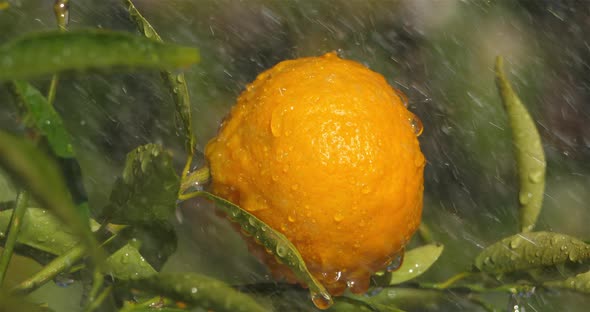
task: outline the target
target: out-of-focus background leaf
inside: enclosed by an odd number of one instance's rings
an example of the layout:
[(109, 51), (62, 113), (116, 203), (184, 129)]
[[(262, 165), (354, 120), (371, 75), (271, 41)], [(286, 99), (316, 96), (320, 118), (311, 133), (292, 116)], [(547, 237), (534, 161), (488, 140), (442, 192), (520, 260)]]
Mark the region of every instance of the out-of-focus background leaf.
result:
[[(420, 140), (426, 158), (424, 222), (429, 225), (436, 241), (446, 245), (443, 255), (419, 280), (443, 280), (459, 271), (468, 270), (483, 248), (518, 231), (518, 185), (508, 123), (494, 84), (493, 64), (495, 55), (504, 55), (509, 80), (537, 123), (547, 158), (547, 178), (543, 209), (535, 230), (549, 230), (588, 240), (590, 164), (590, 58), (590, 9), (574, 1), (532, 0), (498, 1), (453, 1), (403, 0), (391, 1), (280, 1), (260, 0), (244, 1), (136, 0), (135, 4), (166, 42), (197, 46), (201, 53), (201, 63), (185, 72), (193, 106), (193, 123), (199, 151), (213, 135), (238, 94), (258, 73), (284, 59), (338, 51), (343, 57), (356, 60), (383, 74), (390, 83), (408, 95), (411, 110), (422, 119), (425, 129)], [(61, 114), (80, 163), (91, 207), (106, 207), (113, 183), (123, 170), (127, 152), (153, 141), (171, 152), (178, 171), (184, 163), (183, 138), (174, 128), (172, 97), (157, 72), (68, 74), (61, 76), (54, 108)], [(164, 271), (196, 271), (232, 284), (270, 282), (269, 272), (247, 253), (246, 245), (225, 219), (217, 216), (209, 203), (196, 200), (182, 205), (183, 222), (175, 225), (179, 248), (164, 266)], [(56, 28), (51, 2), (15, 1), (8, 9), (0, 10), (0, 44), (28, 32)], [(91, 27), (137, 32), (120, 0), (94, 1), (71, 1), (70, 30)], [(395, 302), (403, 309), (433, 311), (477, 311), (478, 307), (447, 293), (422, 292), (409, 294), (406, 290), (388, 289), (373, 300), (380, 303)], [(517, 297), (528, 311), (585, 311), (586, 295), (557, 291)], [(7, 88), (0, 88), (0, 125), (4, 130), (19, 131), (18, 116)], [(69, 311), (79, 304), (70, 300), (81, 285), (75, 284), (63, 289), (50, 284), (33, 294), (41, 301), (61, 296)], [(271, 298), (278, 310), (307, 310), (311, 307), (304, 293), (286, 293)], [(509, 303), (505, 296), (487, 295), (483, 297), (505, 308)], [(44, 93), (49, 82), (48, 78), (30, 81)]]

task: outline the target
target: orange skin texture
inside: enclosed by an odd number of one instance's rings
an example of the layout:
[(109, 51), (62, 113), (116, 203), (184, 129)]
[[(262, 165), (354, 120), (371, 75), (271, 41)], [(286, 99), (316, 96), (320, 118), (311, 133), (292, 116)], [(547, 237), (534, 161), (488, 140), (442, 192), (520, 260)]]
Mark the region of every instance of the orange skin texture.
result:
[[(208, 143), (205, 153), (210, 165), (213, 192), (237, 204), (285, 235), (298, 249), (312, 274), (334, 295), (339, 295), (349, 286), (354, 293), (363, 293), (368, 289), (370, 275), (386, 266), (404, 247), (419, 225), (422, 211), (424, 157), (420, 150), (417, 134), (410, 121), (417, 118), (402, 104), (401, 95), (389, 86), (383, 76), (356, 62), (341, 59), (333, 52), (323, 56), (284, 61), (259, 75), (239, 97), (216, 137)], [(251, 243), (252, 250), (268, 264), (273, 274), (295, 282), (295, 276), (261, 248)]]

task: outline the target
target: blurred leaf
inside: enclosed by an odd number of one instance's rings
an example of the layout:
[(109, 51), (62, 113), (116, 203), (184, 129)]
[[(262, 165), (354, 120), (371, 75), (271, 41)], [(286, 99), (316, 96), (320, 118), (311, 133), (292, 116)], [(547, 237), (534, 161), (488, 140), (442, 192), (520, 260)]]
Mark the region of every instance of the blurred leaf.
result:
[(590, 271), (582, 273), (564, 280), (552, 281), (545, 282), (543, 285), (547, 287), (556, 288), (561, 288), (568, 289), (584, 293), (590, 293)]
[(405, 253), (403, 262), (400, 268), (392, 273), (391, 279), (389, 282), (390, 285), (394, 285), (399, 284), (417, 277), (427, 271), (436, 261), (442, 253), (444, 249), (444, 245), (430, 244), (413, 249)]
[(71, 137), (64, 127), (62, 119), (46, 99), (38, 90), (28, 83), (23, 81), (14, 81), (14, 90), (25, 109), (28, 113), (27, 116), (31, 121), (31, 126), (39, 130), (48, 140), (49, 144), (56, 155), (60, 157), (67, 158), (74, 157), (73, 148), (71, 142)]
[(128, 243), (121, 248), (106, 259), (104, 273), (109, 274), (120, 280), (126, 280), (147, 278), (157, 273), (157, 271), (147, 262), (145, 260), (137, 249)]
[(243, 311), (247, 312), (266, 311), (266, 309), (259, 305), (254, 299), (247, 295), (239, 292), (228, 285), (218, 280), (209, 277), (194, 273), (161, 273), (147, 279), (135, 280), (131, 282), (131, 287), (184, 302), (190, 305), (197, 306), (206, 310), (223, 311)]
[(513, 144), (515, 149), (520, 186), (519, 194), (520, 212), (521, 231), (528, 232), (533, 230), (542, 206), (545, 184), (545, 175), (546, 165), (544, 153), (540, 137), (534, 122), (507, 79), (503, 67), (503, 57), (497, 57), (495, 67), (497, 86), (501, 96), (505, 109), (508, 113), (513, 135)]
[(12, 312), (16, 311), (39, 312), (48, 312), (52, 311), (51, 309), (34, 304), (26, 300), (25, 296), (19, 296), (12, 293), (7, 293), (4, 291), (0, 291), (0, 312)]
[(489, 246), (480, 253), (475, 260), (475, 265), (479, 270), (489, 273), (503, 273), (528, 270), (546, 266), (552, 266), (568, 262), (575, 263), (581, 263), (590, 259), (590, 245), (587, 244), (573, 237), (561, 234), (548, 232), (530, 232), (515, 235), (504, 239)]
[(161, 146), (154, 144), (149, 144), (138, 147), (127, 155), (126, 164), (122, 175), (115, 183), (110, 198), (110, 203), (105, 212), (105, 216), (114, 223), (125, 224), (148, 224), (167, 221), (174, 214), (180, 181), (174, 170), (170, 154), (164, 151)]
[(136, 247), (146, 260), (158, 271), (160, 270), (168, 258), (176, 251), (177, 245), (177, 237), (173, 226), (167, 222), (162, 222), (143, 226), (141, 225), (130, 227), (120, 233), (120, 235), (133, 242), (133, 246)]
[(253, 215), (234, 204), (224, 199), (207, 192), (199, 191), (198, 194), (215, 202), (217, 206), (226, 212), (234, 222), (237, 222), (245, 232), (254, 237), (255, 241), (263, 246), (274, 254), (277, 260), (289, 267), (299, 280), (304, 281), (311, 293), (312, 299), (315, 304), (318, 299), (323, 306), (329, 306), (333, 303), (331, 295), (328, 292), (311, 274), (308, 270), (304, 261), (295, 246), (281, 233), (275, 230)]
[(16, 199), (16, 191), (14, 187), (5, 172), (0, 167), (0, 203), (8, 202), (13, 201)]
[(37, 33), (14, 40), (0, 46), (0, 80), (23, 79), (64, 71), (109, 68), (122, 66), (131, 67), (161, 69), (185, 67), (197, 62), (199, 58), (198, 49), (169, 44), (164, 44), (138, 36), (134, 36), (127, 33), (101, 30), (78, 30), (69, 32), (55, 31)]
[[(79, 243), (79, 239), (69, 232), (58, 219), (44, 209), (36, 208), (27, 208), (19, 234), (17, 242), (42, 251), (55, 255), (60, 255), (74, 247)], [(6, 233), (9, 225), (13, 209), (0, 211), (0, 233)]]
[(90, 230), (88, 218), (84, 218), (72, 201), (71, 196), (66, 186), (64, 179), (55, 162), (46, 155), (35, 148), (31, 143), (27, 141), (4, 132), (0, 131), (0, 164), (14, 179), (20, 183), (30, 191), (32, 196), (45, 208), (49, 209), (80, 237), (90, 250), (94, 251), (97, 244)]
[[(176, 118), (182, 125), (184, 129), (185, 139), (185, 144), (188, 152), (192, 152), (195, 148), (195, 141), (192, 129), (192, 122), (190, 98), (184, 74), (183, 73), (175, 74), (169, 71), (162, 71), (162, 77), (172, 92), (176, 108)], [(159, 35), (148, 21), (140, 13), (133, 4), (131, 0), (122, 0), (126, 5), (132, 21), (136, 24), (140, 32), (146, 37), (160, 42), (164, 42)]]

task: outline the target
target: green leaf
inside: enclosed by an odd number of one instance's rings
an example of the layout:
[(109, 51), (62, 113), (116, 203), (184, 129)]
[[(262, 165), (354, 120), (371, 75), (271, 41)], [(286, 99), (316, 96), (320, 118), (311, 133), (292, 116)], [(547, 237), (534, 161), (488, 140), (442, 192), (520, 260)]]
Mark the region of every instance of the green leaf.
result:
[[(190, 98), (184, 74), (183, 73), (175, 74), (169, 71), (162, 71), (162, 77), (170, 89), (172, 93), (176, 108), (176, 118), (182, 125), (184, 129), (185, 139), (185, 144), (188, 151), (191, 152), (195, 149), (195, 141), (192, 129), (192, 122)], [(126, 5), (132, 21), (134, 22), (139, 30), (145, 37), (161, 42), (164, 42), (152, 26), (141, 14), (134, 5), (131, 0), (122, 0)]]
[(39, 130), (41, 134), (47, 137), (49, 144), (56, 155), (63, 158), (67, 158), (74, 157), (73, 148), (71, 142), (71, 137), (64, 127), (62, 119), (54, 109), (47, 101), (47, 100), (36, 88), (24, 81), (14, 81), (13, 83), (15, 92), (22, 103), (27, 113), (27, 117), (31, 120), (32, 126)]
[(131, 227), (129, 227), (119, 233), (119, 236), (123, 237), (128, 240), (133, 242), (133, 246), (137, 248), (144, 258), (158, 271), (161, 269), (169, 257), (176, 251), (177, 245), (177, 239), (176, 232), (171, 224), (166, 222), (147, 225), (138, 225)]
[(131, 287), (184, 302), (190, 305), (197, 306), (206, 310), (223, 311), (242, 311), (247, 312), (268, 311), (249, 296), (235, 290), (228, 285), (218, 280), (209, 277), (194, 273), (162, 273), (146, 279), (136, 280), (131, 282)]
[(127, 280), (148, 278), (158, 272), (147, 262), (136, 248), (130, 244), (126, 244), (106, 259), (104, 273), (112, 276), (120, 280)]
[(78, 30), (69, 32), (55, 31), (37, 33), (14, 40), (0, 46), (0, 80), (25, 79), (65, 71), (110, 68), (120, 66), (139, 68), (164, 69), (186, 67), (197, 62), (199, 58), (198, 50), (193, 48), (161, 43), (141, 37), (126, 33), (100, 30)]
[(326, 308), (333, 304), (333, 299), (324, 286), (317, 281), (311, 274), (307, 268), (305, 263), (295, 246), (281, 233), (275, 230), (253, 215), (234, 204), (209, 192), (200, 191), (195, 193), (213, 201), (230, 216), (232, 220), (238, 223), (245, 232), (253, 236), (256, 242), (260, 244), (273, 253), (278, 261), (288, 266), (297, 277), (307, 285), (311, 293), (312, 299), (316, 306)]
[(494, 274), (522, 271), (565, 263), (581, 263), (590, 260), (590, 245), (573, 237), (567, 235), (549, 232), (530, 232), (519, 234), (505, 238), (500, 241), (493, 244), (482, 251), (475, 260), (475, 266), (481, 271)]
[[(37, 208), (27, 208), (19, 234), (17, 242), (53, 255), (61, 255), (75, 246), (79, 243), (79, 239), (65, 229), (63, 223), (50, 213), (43, 209)], [(0, 236), (4, 236), (8, 228), (13, 209), (0, 211)]]
[(564, 280), (550, 281), (544, 283), (543, 285), (547, 287), (568, 289), (584, 293), (590, 293), (590, 271), (582, 273)]
[(0, 203), (8, 202), (13, 201), (16, 199), (16, 191), (14, 187), (5, 172), (0, 167)]
[(38, 150), (28, 141), (0, 131), (0, 164), (16, 181), (29, 190), (34, 198), (45, 208), (49, 209), (82, 240), (93, 253), (97, 244), (89, 228), (89, 220), (83, 216), (73, 203), (64, 179), (55, 162), (45, 154)]
[(435, 263), (444, 250), (444, 245), (431, 244), (423, 246), (411, 250), (405, 253), (403, 262), (400, 268), (394, 272), (392, 274), (389, 284), (394, 285), (402, 283), (415, 278), (427, 271), (431, 265)]
[(519, 192), (520, 213), (521, 231), (528, 232), (533, 230), (542, 206), (545, 184), (545, 179), (546, 163), (543, 149), (540, 137), (534, 122), (527, 110), (513, 89), (505, 75), (503, 67), (503, 57), (497, 57), (495, 66), (496, 78), (496, 83), (502, 99), (503, 104), (508, 114), (513, 136), (513, 143), (515, 150), (518, 169), (520, 191)]
[(105, 216), (114, 223), (127, 224), (148, 224), (167, 221), (174, 214), (180, 181), (174, 170), (170, 154), (164, 151), (161, 146), (154, 144), (149, 144), (138, 147), (127, 155), (126, 164), (122, 176), (115, 183), (111, 194), (109, 206), (105, 210)]

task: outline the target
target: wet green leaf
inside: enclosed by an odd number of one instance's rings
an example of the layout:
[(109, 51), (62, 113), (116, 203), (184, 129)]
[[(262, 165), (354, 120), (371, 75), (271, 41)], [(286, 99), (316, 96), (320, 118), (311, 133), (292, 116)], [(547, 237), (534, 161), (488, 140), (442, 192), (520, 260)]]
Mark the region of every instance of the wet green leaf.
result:
[(550, 281), (544, 283), (543, 285), (547, 287), (556, 288), (560, 288), (573, 290), (584, 293), (590, 293), (590, 271), (582, 273), (564, 280)]
[(133, 246), (137, 248), (142, 255), (155, 269), (159, 271), (165, 263), (168, 258), (176, 251), (177, 245), (177, 237), (173, 226), (169, 222), (165, 222), (146, 225), (139, 225), (130, 227), (118, 234), (123, 237), (134, 242)]
[(193, 48), (161, 43), (138, 36), (134, 36), (128, 33), (99, 30), (78, 30), (69, 32), (55, 31), (37, 33), (14, 40), (0, 46), (0, 80), (25, 79), (64, 71), (96, 69), (107, 69), (120, 66), (139, 68), (164, 69), (186, 67), (197, 62), (199, 58), (198, 50)]
[(403, 262), (400, 268), (392, 273), (391, 279), (389, 282), (390, 285), (394, 285), (402, 283), (417, 277), (427, 271), (431, 265), (435, 263), (444, 250), (444, 245), (430, 244), (413, 249), (405, 253)]
[(127, 155), (126, 164), (122, 176), (115, 183), (111, 194), (109, 206), (105, 210), (105, 216), (114, 223), (125, 224), (148, 224), (167, 221), (174, 214), (180, 181), (174, 170), (171, 157), (161, 146), (154, 144), (148, 144), (138, 147)]
[(14, 187), (5, 172), (0, 168), (0, 203), (8, 202), (13, 201), (16, 199), (16, 191)]
[(513, 136), (513, 143), (515, 150), (518, 169), (520, 191), (519, 192), (520, 213), (521, 231), (526, 232), (533, 230), (542, 206), (545, 184), (545, 179), (546, 163), (543, 149), (540, 137), (534, 122), (526, 108), (512, 88), (504, 72), (503, 65), (503, 57), (497, 57), (495, 68), (497, 86), (501, 96), (505, 109), (508, 114)]
[(288, 266), (298, 278), (306, 284), (311, 292), (312, 300), (320, 300), (324, 306), (330, 306), (333, 302), (331, 295), (328, 292), (311, 274), (308, 270), (304, 261), (294, 245), (281, 233), (275, 230), (253, 215), (234, 204), (224, 199), (207, 192), (201, 191), (198, 194), (215, 202), (217, 206), (226, 212), (234, 222), (237, 222), (245, 232), (253, 236), (256, 241), (268, 250), (272, 251), (278, 261)]
[(62, 119), (46, 99), (38, 90), (28, 83), (23, 81), (14, 81), (13, 83), (15, 92), (27, 113), (27, 119), (31, 120), (29, 126), (37, 128), (40, 133), (46, 137), (50, 146), (56, 155), (60, 157), (67, 158), (74, 157), (73, 147), (71, 143), (71, 137), (64, 127)]
[(268, 311), (258, 304), (254, 299), (247, 295), (237, 291), (228, 285), (218, 280), (209, 277), (194, 273), (161, 273), (147, 279), (135, 280), (131, 282), (131, 287), (184, 302), (190, 305), (197, 306), (206, 310), (223, 311), (242, 311), (247, 312)]
[(501, 240), (484, 249), (477, 257), (475, 261), (475, 266), (480, 270), (484, 272), (497, 274), (518, 271), (522, 271), (565, 263), (581, 263), (590, 260), (590, 245), (587, 244), (573, 237), (567, 235), (549, 232), (530, 232), (515, 235)]
[(73, 203), (64, 179), (55, 162), (45, 154), (38, 150), (30, 142), (7, 133), (0, 131), (0, 164), (12, 177), (16, 181), (29, 190), (34, 198), (40, 203), (43, 208), (47, 208), (66, 224), (87, 246), (93, 253), (97, 244), (90, 230), (88, 219), (83, 216)]
[[(176, 121), (181, 123), (185, 137), (185, 144), (188, 151), (193, 151), (195, 147), (195, 141), (192, 129), (192, 122), (190, 98), (184, 74), (181, 73), (175, 74), (169, 71), (162, 71), (162, 77), (170, 89), (176, 106)], [(164, 42), (152, 26), (141, 14), (136, 8), (131, 0), (123, 0), (124, 4), (126, 5), (132, 21), (136, 24), (139, 30), (145, 37), (161, 42)]]
[[(53, 255), (60, 255), (74, 247), (79, 243), (79, 239), (71, 233), (64, 227), (62, 222), (46, 210), (38, 208), (27, 208), (19, 234), (17, 242)], [(0, 233), (4, 234), (8, 228), (10, 221), (13, 209), (0, 211)]]
[(106, 259), (104, 273), (112, 276), (120, 280), (127, 280), (148, 278), (158, 272), (147, 262), (136, 248), (130, 244), (126, 244)]

